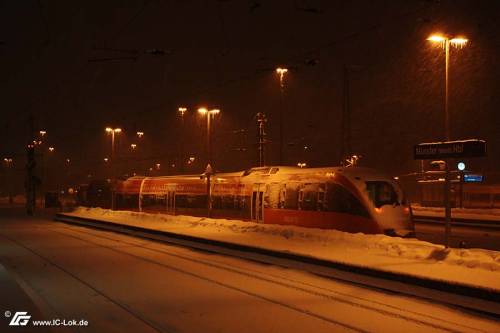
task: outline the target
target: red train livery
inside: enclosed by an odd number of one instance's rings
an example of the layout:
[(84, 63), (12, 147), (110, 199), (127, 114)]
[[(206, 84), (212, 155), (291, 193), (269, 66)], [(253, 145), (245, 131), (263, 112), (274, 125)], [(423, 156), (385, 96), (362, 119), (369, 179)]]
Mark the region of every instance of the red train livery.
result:
[(410, 208), (399, 185), (390, 178), (383, 175), (372, 169), (353, 167), (303, 168), (274, 166), (254, 168), (241, 172), (216, 174), (211, 176), (210, 196), (207, 195), (208, 189), (206, 178), (202, 175), (189, 175), (154, 177), (132, 177), (117, 185), (115, 192), (115, 208), (140, 211), (199, 216), (206, 216), (208, 212), (208, 202), (207, 198), (211, 198), (211, 216), (217, 218), (226, 218), (248, 220), (260, 223), (295, 225), (314, 228), (335, 229), (354, 233), (359, 232), (370, 234), (380, 233), (398, 236), (412, 236), (413, 232)]

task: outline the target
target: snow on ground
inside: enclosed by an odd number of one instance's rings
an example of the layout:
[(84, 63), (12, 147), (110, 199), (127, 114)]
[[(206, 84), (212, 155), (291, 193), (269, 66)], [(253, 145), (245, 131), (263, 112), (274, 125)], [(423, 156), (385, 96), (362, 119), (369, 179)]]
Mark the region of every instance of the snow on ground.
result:
[[(480, 208), (452, 208), (452, 217), (456, 218), (471, 219), (485, 220), (496, 221), (500, 221), (500, 209)], [(412, 210), (414, 215), (435, 217), (436, 216), (444, 217), (444, 207), (429, 207), (421, 206), (417, 204), (412, 204)]]
[(67, 215), (84, 217), (153, 229), (242, 244), (305, 255), (382, 270), (407, 274), (500, 290), (500, 252), (481, 249), (445, 249), (444, 246), (422, 241), (382, 235), (367, 235), (360, 233), (354, 234), (332, 230), (255, 223), (245, 221), (186, 216), (176, 215), (152, 214), (128, 211), (114, 211), (98, 208), (79, 207)]

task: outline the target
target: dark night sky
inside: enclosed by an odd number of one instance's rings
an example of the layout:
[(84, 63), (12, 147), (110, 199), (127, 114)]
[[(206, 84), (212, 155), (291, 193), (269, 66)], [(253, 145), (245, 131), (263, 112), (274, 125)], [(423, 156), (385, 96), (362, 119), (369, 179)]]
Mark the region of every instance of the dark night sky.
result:
[[(280, 107), (280, 89), (274, 67), (285, 65), (293, 68), (286, 76), (285, 115), (286, 158), (289, 165), (305, 160), (310, 166), (337, 165), (339, 160), (344, 65), (350, 67), (352, 150), (364, 156), (361, 164), (397, 174), (415, 171), (418, 164), (412, 158), (413, 144), (443, 139), (444, 51), (425, 40), (433, 31), (465, 34), (472, 42), (462, 50), (452, 49), (450, 67), (450, 103), (452, 139), (481, 138), (488, 141), (488, 157), (470, 162), (478, 171), (497, 171), (500, 164), (500, 84), (500, 13), (500, 1), (321, 1), (317, 0), (273, 1), (242, 0), (170, 1), (0, 1), (0, 56), (2, 113), (0, 139), (2, 156), (13, 155), (21, 174), (28, 129), (27, 117), (33, 113), (37, 127), (48, 130), (48, 144), (56, 146), (53, 168), (66, 157), (71, 157), (73, 174), (103, 173), (102, 157), (109, 155), (110, 145), (104, 131), (107, 124), (125, 129), (118, 146), (123, 171), (143, 170), (159, 161), (165, 166), (175, 162), (182, 148), (187, 155), (197, 156), (200, 163), (190, 171), (201, 172), (204, 149), (204, 122), (192, 112), (199, 106), (219, 107), (223, 112), (215, 122), (215, 159), (217, 168), (226, 171), (247, 168), (257, 161), (255, 113), (266, 112), (268, 119), (268, 162), (276, 164), (278, 152), (278, 111)], [(136, 130), (143, 130), (146, 134), (133, 163), (127, 148)], [(180, 105), (190, 107), (183, 128), (176, 111)], [(167, 55), (154, 55), (143, 52), (150, 49), (169, 50)], [(136, 60), (88, 61), (95, 59), (136, 57)]]

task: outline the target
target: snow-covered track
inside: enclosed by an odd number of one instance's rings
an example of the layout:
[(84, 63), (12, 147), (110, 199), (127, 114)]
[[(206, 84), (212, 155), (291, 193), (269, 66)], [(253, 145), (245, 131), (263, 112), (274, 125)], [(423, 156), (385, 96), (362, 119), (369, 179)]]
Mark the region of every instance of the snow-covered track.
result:
[(188, 247), (242, 258), (275, 265), (303, 270), (319, 275), (371, 287), (433, 300), (440, 303), (452, 305), (498, 317), (500, 317), (500, 292), (491, 289), (427, 278), (420, 277), (338, 262), (285, 252), (276, 251), (263, 248), (227, 242), (162, 231), (87, 218), (66, 215), (62, 213), (56, 215), (55, 220), (66, 223), (85, 226), (134, 236)]

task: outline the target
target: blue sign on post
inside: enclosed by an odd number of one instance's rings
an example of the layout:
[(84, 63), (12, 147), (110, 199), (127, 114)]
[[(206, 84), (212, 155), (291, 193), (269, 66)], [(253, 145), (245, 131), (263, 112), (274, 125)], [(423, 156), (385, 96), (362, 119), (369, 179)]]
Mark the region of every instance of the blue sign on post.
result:
[(483, 182), (483, 175), (473, 174), (465, 174), (463, 177), (464, 182), (468, 183)]

